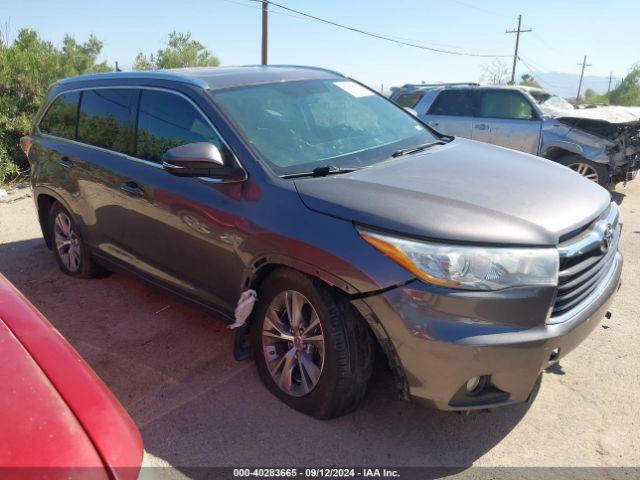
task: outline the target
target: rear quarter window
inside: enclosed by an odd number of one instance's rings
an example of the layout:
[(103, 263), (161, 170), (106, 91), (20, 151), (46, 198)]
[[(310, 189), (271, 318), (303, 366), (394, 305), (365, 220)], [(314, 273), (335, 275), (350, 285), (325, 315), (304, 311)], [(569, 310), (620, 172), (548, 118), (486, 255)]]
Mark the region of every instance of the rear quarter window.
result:
[(61, 94), (56, 98), (43, 117), (38, 126), (40, 132), (69, 139), (75, 139), (78, 105), (80, 94), (79, 92), (71, 92)]
[(463, 116), (472, 117), (474, 112), (474, 100), (473, 93), (468, 90), (443, 90), (438, 96), (433, 103), (427, 114), (436, 115)]
[(409, 108), (413, 108), (420, 100), (424, 94), (419, 92), (415, 92), (413, 93), (407, 93), (401, 94), (396, 98), (395, 102), (402, 107)]
[(139, 91), (135, 89), (96, 89), (83, 91), (80, 103), (78, 127), (78, 140), (93, 145), (124, 153), (133, 153), (135, 114)]

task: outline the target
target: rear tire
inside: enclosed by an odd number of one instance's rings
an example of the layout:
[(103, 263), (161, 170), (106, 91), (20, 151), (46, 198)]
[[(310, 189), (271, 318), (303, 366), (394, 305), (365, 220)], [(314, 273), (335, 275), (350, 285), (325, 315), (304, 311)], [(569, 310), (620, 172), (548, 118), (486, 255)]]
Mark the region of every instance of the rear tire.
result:
[(66, 274), (74, 277), (86, 279), (96, 277), (100, 270), (94, 262), (86, 245), (81, 236), (80, 231), (72, 216), (59, 202), (55, 202), (51, 207), (49, 214), (49, 233), (55, 258), (61, 271)]
[(595, 182), (604, 187), (608, 186), (610, 182), (609, 172), (607, 166), (599, 163), (588, 160), (581, 156), (576, 154), (570, 154), (557, 158), (555, 161), (570, 168), (579, 174), (590, 180)]
[[(271, 273), (262, 284), (258, 294), (259, 300), (256, 306), (251, 326), (254, 358), (261, 380), (272, 393), (291, 408), (320, 419), (329, 419), (343, 415), (356, 409), (364, 396), (372, 372), (374, 353), (372, 338), (367, 325), (348, 302), (320, 281), (293, 270), (280, 269)], [(288, 320), (298, 317), (293, 323)], [(308, 344), (306, 338), (312, 339)]]

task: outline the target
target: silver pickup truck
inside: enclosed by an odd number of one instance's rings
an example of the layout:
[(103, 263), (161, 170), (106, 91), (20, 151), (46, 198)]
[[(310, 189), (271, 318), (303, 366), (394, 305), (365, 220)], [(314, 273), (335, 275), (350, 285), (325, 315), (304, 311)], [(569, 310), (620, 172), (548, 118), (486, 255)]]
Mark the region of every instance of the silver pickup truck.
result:
[(563, 99), (539, 89), (523, 87), (485, 86), (470, 84), (406, 85), (395, 90), (390, 98), (401, 106), (414, 110), (420, 119), (442, 133), (467, 138), (505, 147), (548, 158), (571, 168), (586, 177), (611, 189), (616, 183), (629, 181), (635, 177), (640, 163), (640, 109), (621, 107), (605, 107), (577, 109)]

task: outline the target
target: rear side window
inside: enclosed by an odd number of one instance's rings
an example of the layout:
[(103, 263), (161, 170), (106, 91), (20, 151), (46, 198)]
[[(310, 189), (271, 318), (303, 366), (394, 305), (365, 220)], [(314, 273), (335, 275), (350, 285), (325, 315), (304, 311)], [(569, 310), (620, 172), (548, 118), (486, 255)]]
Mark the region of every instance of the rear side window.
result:
[(443, 90), (438, 96), (427, 113), (434, 115), (465, 116), (469, 117), (473, 116), (473, 93), (469, 90)]
[(479, 117), (483, 117), (513, 119), (532, 119), (534, 115), (533, 109), (530, 103), (518, 91), (486, 91), (481, 94)]
[(221, 143), (219, 138), (203, 116), (189, 101), (173, 93), (151, 90), (142, 90), (138, 119), (136, 156), (160, 163), (164, 153), (171, 148), (190, 143), (201, 142), (209, 142), (221, 148)]
[(423, 93), (416, 92), (418, 93), (407, 93), (399, 95), (395, 102), (402, 107), (409, 108), (413, 108), (420, 100), (423, 96)]
[(80, 103), (80, 111), (78, 127), (78, 140), (93, 145), (124, 153), (132, 153), (134, 140), (134, 128), (136, 107), (139, 91), (135, 89), (97, 89), (83, 91)]
[(75, 139), (75, 134), (78, 108), (79, 92), (72, 92), (62, 94), (56, 98), (42, 119), (39, 125), (40, 132), (70, 139)]

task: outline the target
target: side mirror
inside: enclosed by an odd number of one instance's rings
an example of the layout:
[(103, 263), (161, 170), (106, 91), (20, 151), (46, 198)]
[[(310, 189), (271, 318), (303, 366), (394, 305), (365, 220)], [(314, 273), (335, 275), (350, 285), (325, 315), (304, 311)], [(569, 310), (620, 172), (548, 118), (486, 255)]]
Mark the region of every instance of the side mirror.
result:
[(206, 142), (198, 142), (182, 145), (169, 150), (163, 155), (162, 162), (163, 169), (176, 176), (187, 177), (205, 177), (224, 182), (236, 182), (246, 180), (246, 173), (241, 167), (226, 167), (221, 151), (213, 144)]
[(409, 107), (403, 107), (405, 111), (406, 111), (415, 117), (419, 116), (418, 115), (417, 111)]

